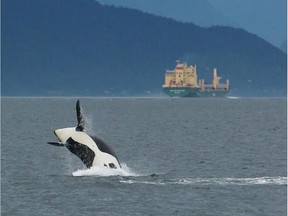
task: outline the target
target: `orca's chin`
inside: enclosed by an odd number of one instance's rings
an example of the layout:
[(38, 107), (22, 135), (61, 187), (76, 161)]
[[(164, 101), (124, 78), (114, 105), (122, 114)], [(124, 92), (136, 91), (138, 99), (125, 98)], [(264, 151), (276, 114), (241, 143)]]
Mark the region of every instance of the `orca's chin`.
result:
[[(63, 140), (63, 137), (61, 136), (61, 133), (59, 133), (59, 129), (58, 129), (54, 131), (54, 135), (56, 136), (59, 142), (62, 142), (65, 143), (66, 140)], [(61, 129), (60, 129), (61, 130)], [(61, 137), (62, 137), (62, 138)]]
[(57, 138), (60, 143), (61, 141), (57, 135), (57, 134), (55, 129), (54, 134)]
[(57, 129), (54, 131), (55, 136), (58, 138), (59, 142), (66, 143), (67, 140), (74, 135), (75, 135), (76, 132), (75, 127), (71, 127), (67, 128)]

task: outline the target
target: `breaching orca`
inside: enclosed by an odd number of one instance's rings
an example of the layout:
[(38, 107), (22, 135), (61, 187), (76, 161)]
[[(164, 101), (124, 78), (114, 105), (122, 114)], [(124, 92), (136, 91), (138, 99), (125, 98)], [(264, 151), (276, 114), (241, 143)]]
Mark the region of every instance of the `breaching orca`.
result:
[(54, 133), (60, 142), (49, 142), (47, 143), (56, 146), (64, 146), (71, 152), (80, 158), (83, 163), (89, 168), (93, 166), (103, 167), (107, 167), (115, 169), (121, 167), (120, 163), (114, 151), (104, 141), (97, 137), (89, 135), (85, 132), (84, 121), (82, 110), (79, 99), (76, 104), (76, 109), (78, 124), (76, 127), (72, 127), (60, 129), (55, 130)]

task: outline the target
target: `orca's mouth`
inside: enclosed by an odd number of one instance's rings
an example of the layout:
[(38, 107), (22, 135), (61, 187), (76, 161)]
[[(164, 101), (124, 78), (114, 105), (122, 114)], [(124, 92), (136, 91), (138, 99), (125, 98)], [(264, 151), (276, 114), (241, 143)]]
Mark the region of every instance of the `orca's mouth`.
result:
[(61, 143), (61, 141), (58, 137), (55, 131), (54, 132), (54, 133), (58, 140), (58, 142), (47, 142), (48, 144), (56, 146), (65, 146), (65, 144), (63, 143)]
[(47, 142), (48, 144), (56, 146), (61, 146), (62, 147), (67, 145), (60, 142)]

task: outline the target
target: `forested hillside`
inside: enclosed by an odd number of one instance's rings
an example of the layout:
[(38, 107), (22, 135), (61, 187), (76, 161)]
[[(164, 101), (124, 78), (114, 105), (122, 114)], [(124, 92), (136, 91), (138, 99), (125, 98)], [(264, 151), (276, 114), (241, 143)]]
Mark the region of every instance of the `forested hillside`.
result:
[(243, 30), (225, 27), (202, 28), (192, 24), (186, 24), (148, 14), (135, 10), (100, 5), (95, 0), (60, 0), (54, 1), (44, 0), (40, 1), (34, 0), (25, 1), (17, 0), (2, 1), (2, 96), (64, 96), (68, 95), (99, 96), (127, 96), (151, 94), (157, 95), (161, 93), (165, 70), (175, 66), (175, 60), (179, 59), (197, 65), (198, 77), (209, 81), (212, 77), (212, 67), (217, 66), (219, 75), (224, 79), (231, 79), (231, 94), (242, 96), (286, 96), (286, 54), (260, 38)]

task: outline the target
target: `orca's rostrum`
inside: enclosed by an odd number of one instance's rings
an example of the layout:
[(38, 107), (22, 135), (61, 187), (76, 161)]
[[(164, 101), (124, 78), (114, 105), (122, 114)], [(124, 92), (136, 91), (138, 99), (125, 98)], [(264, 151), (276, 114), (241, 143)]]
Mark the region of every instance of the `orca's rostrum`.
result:
[(55, 130), (54, 133), (60, 142), (49, 142), (47, 143), (56, 146), (61, 146), (65, 147), (72, 153), (79, 157), (84, 164), (89, 168), (93, 166), (114, 168), (113, 169), (121, 168), (120, 163), (114, 151), (102, 140), (96, 136), (92, 136), (85, 132), (84, 121), (82, 110), (79, 99), (76, 104), (76, 109), (78, 124), (76, 127), (72, 127), (60, 129)]

